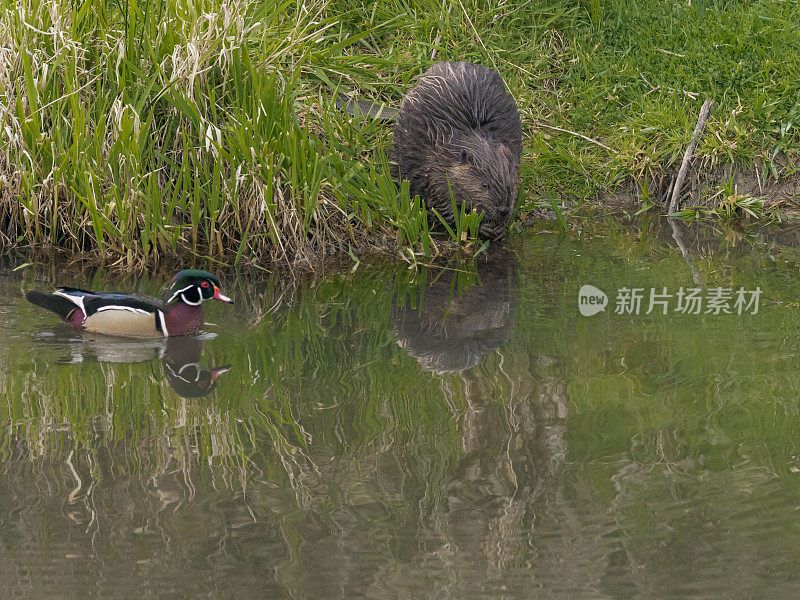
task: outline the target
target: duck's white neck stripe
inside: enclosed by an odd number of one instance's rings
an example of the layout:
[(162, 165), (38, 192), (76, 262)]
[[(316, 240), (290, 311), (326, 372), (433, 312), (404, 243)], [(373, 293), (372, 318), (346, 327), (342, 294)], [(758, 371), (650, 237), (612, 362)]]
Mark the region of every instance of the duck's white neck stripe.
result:
[[(173, 377), (189, 384), (196, 383), (199, 381), (201, 372), (201, 367), (199, 363), (186, 363), (179, 368), (177, 372), (167, 363), (165, 361), (164, 367), (169, 370)], [(192, 379), (188, 379), (183, 376), (183, 372), (187, 367), (191, 367), (195, 369), (195, 377)]]
[(73, 303), (79, 308), (80, 308), (84, 315), (86, 315), (86, 310), (84, 306), (84, 295), (72, 295), (60, 289), (54, 290), (54, 295), (60, 296), (68, 300)]
[(185, 294), (181, 293), (181, 298), (184, 303), (188, 305), (195, 306), (199, 305), (201, 304), (203, 300), (202, 295), (200, 295), (200, 299), (196, 302), (192, 302), (188, 300)]
[[(199, 363), (186, 363), (179, 368), (177, 376), (188, 383), (196, 383), (199, 381), (201, 372), (201, 367)], [(185, 369), (189, 368), (189, 367), (193, 368), (195, 376), (193, 380), (185, 378), (183, 375)]]
[(165, 320), (165, 315), (163, 311), (159, 310), (157, 310), (157, 314), (160, 321), (162, 333), (164, 337), (168, 337), (169, 334), (167, 328)]
[[(175, 300), (177, 296), (190, 289), (196, 286), (192, 285), (190, 285), (186, 287), (178, 290), (173, 293), (167, 301), (167, 303), (170, 303)], [(184, 296), (184, 300), (185, 302), (185, 298)]]

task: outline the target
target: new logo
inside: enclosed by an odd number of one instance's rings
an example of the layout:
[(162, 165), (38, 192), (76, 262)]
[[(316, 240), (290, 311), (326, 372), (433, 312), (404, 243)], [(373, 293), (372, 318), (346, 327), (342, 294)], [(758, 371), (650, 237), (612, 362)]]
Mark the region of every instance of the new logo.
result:
[(592, 285), (584, 285), (579, 289), (578, 300), (578, 306), (580, 313), (584, 316), (592, 316), (604, 310), (608, 303), (608, 297), (603, 291)]

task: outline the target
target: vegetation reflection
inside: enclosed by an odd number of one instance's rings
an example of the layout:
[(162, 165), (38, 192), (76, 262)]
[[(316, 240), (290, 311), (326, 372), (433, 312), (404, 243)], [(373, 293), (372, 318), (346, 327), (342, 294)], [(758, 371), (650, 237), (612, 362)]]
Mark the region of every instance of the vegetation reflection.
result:
[[(358, 592), (409, 597), (468, 597), (474, 595), (522, 597), (536, 584), (572, 597), (604, 595), (685, 596), (703, 582), (698, 596), (750, 595), (758, 587), (778, 591), (769, 566), (795, 563), (800, 411), (797, 363), (800, 322), (791, 302), (796, 296), (797, 232), (710, 231), (681, 224), (678, 237), (668, 223), (645, 219), (585, 240), (575, 235), (530, 235), (507, 252), (483, 256), (479, 262), (403, 271), (380, 265), (281, 287), (271, 281), (239, 282), (236, 312), (212, 311), (199, 363), (209, 371), (231, 365), (204, 397), (184, 397), (164, 378), (156, 347), (140, 362), (108, 362), (112, 353), (87, 337), (63, 339), (41, 332), (41, 316), (21, 298), (33, 275), (22, 271), (0, 278), (1, 321), (12, 333), (0, 351), (2, 443), (8, 502), (2, 534), (6, 544), (44, 546), (56, 536), (60, 553), (91, 555), (113, 570), (115, 558), (160, 560), (159, 572), (232, 572), (256, 579), (276, 597), (311, 598)], [(677, 288), (696, 284), (760, 287), (766, 300), (757, 315), (614, 315), (614, 291), (624, 286)], [(609, 293), (609, 307), (591, 318), (577, 314), (577, 292), (586, 283)], [(237, 580), (219, 576), (190, 583), (198, 594), (208, 587), (226, 595)]]

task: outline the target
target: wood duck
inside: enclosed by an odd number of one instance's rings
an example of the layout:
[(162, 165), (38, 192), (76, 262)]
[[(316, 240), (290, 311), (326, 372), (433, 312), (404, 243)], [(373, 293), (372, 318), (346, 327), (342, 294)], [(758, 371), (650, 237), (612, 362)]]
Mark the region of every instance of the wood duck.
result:
[(221, 293), (219, 280), (213, 275), (203, 270), (182, 270), (176, 274), (164, 301), (148, 296), (125, 294), (110, 292), (98, 292), (66, 287), (59, 288), (52, 293), (28, 291), (25, 297), (33, 304), (52, 311), (68, 324), (76, 328), (100, 334), (145, 338), (168, 337), (195, 333), (202, 330), (204, 322), (202, 306), (203, 301), (213, 299), (231, 303), (231, 299)]

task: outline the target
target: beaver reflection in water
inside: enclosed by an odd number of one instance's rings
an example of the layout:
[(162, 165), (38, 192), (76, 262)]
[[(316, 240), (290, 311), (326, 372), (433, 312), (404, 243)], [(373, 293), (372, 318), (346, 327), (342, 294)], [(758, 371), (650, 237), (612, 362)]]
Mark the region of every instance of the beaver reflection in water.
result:
[(419, 193), (429, 210), (434, 209), (451, 225), (455, 224), (451, 194), (458, 210), (463, 203), (468, 214), (472, 209), (485, 213), (478, 232), (482, 238), (502, 239), (519, 190), (519, 172), (522, 144), (522, 132), (518, 108), (498, 72), (482, 66), (464, 62), (439, 62), (426, 71), (415, 85), (403, 98), (399, 112), (395, 118), (392, 157), (399, 171), (399, 176), (409, 181), (411, 197)]
[(465, 371), (479, 364), (483, 357), (500, 347), (510, 336), (516, 311), (516, 265), (513, 255), (501, 248), (494, 248), (479, 256), (476, 262), (478, 280), (464, 290), (458, 284), (460, 270), (444, 271), (435, 275), (434, 280), (422, 289), (394, 298), (392, 306), (392, 320), (397, 336), (397, 344), (418, 361), (424, 370), (439, 374)]

